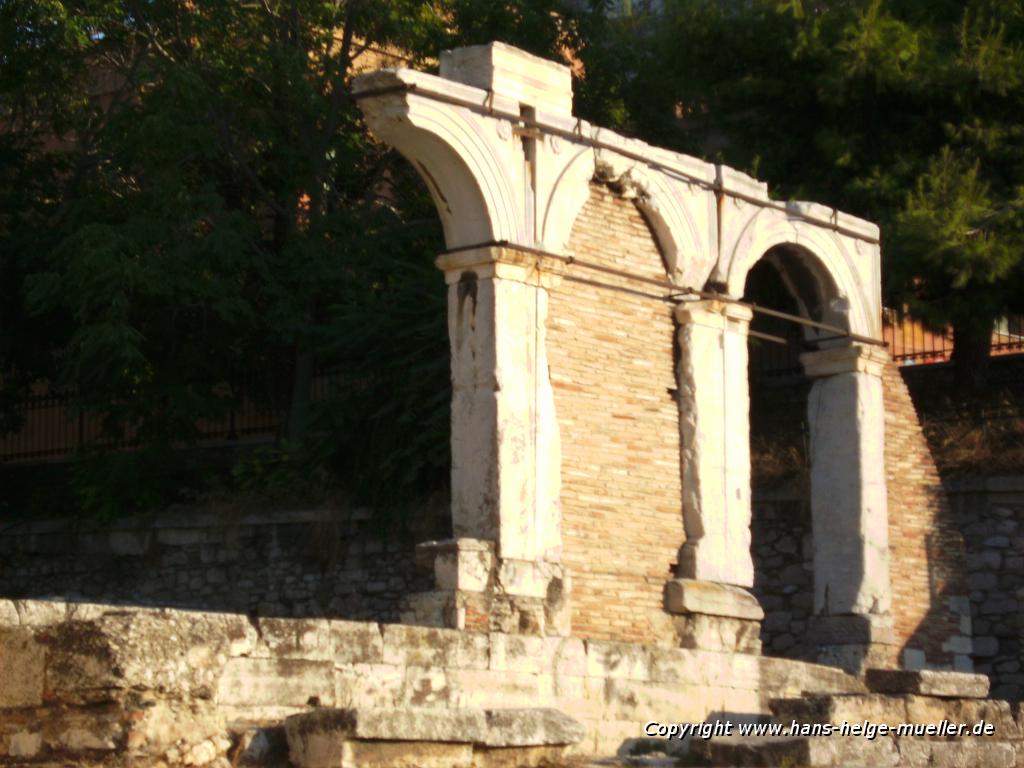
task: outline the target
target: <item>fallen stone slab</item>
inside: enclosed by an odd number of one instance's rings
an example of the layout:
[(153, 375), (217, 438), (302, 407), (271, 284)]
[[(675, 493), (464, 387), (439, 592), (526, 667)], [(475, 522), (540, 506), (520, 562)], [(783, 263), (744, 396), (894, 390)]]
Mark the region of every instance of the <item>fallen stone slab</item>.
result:
[(401, 709), (325, 709), (289, 716), (284, 725), (292, 763), (300, 768), (407, 768), (455, 768), (461, 765), (477, 768), (512, 768), (541, 765), (561, 758), (569, 746), (582, 740), (585, 734), (584, 726), (556, 709), (510, 709), (506, 710), (405, 708)]
[(984, 698), (989, 694), (990, 681), (986, 675), (951, 671), (931, 670), (912, 671), (883, 669), (868, 669), (865, 674), (865, 683), (869, 690), (876, 693), (911, 694), (949, 698)]

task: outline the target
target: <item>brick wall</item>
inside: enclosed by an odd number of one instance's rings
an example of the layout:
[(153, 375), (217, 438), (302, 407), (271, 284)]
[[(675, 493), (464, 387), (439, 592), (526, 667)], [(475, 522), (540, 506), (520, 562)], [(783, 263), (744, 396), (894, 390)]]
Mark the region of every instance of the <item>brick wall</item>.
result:
[(883, 380), (886, 409), (886, 456), (893, 607), (897, 645), (903, 652), (902, 662), (915, 667), (925, 656), (929, 665), (953, 665), (958, 654), (962, 665), (970, 651), (969, 620), (962, 623), (964, 616), (969, 617), (964, 579), (964, 545), (908, 390), (896, 365), (890, 364), (886, 369)]
[[(547, 339), (551, 375), (562, 440), (562, 492), (564, 560), (572, 576), (573, 635), (588, 638), (670, 644), (674, 634), (662, 600), (664, 584), (672, 573), (684, 538), (681, 509), (678, 409), (675, 399), (674, 323), (668, 303), (566, 280), (551, 292)], [(653, 278), (667, 279), (653, 235), (633, 202), (619, 198), (602, 187), (592, 186), (590, 199), (575, 222), (569, 245), (571, 253), (587, 260)], [(595, 273), (585, 277), (637, 290), (637, 283)]]

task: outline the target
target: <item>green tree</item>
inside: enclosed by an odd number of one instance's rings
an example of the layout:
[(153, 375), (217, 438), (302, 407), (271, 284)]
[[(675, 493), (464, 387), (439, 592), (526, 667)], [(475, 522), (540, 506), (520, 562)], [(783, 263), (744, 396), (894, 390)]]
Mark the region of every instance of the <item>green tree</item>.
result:
[[(0, 403), (9, 429), (32, 381), (46, 380), (73, 393), (77, 410), (103, 419), (110, 437), (133, 434), (143, 450), (84, 464), (82, 494), (94, 508), (152, 499), (145, 467), (160, 468), (177, 445), (194, 441), (201, 421), (219, 419), (243, 398), (271, 405), (284, 401), (287, 445), (280, 455), (306, 453), (331, 464), (376, 501), (447, 466), (448, 372), (443, 308), (416, 296), (443, 297), (443, 281), (430, 262), (443, 247), (435, 213), (406, 163), (368, 137), (349, 86), (356, 69), (392, 62), (429, 69), (443, 48), (502, 39), (548, 57), (575, 49), (583, 12), (555, 0), (489, 3), (472, 0), (268, 0), (256, 3), (161, 0), (10, 0), (0, 4), (0, 159), (0, 292)], [(349, 388), (314, 408), (310, 390), (318, 368), (340, 368)]]
[(822, 201), (878, 221), (883, 227), (883, 262), (888, 300), (909, 305), (918, 315), (940, 327), (952, 323), (957, 344), (957, 369), (963, 383), (978, 386), (983, 382), (988, 330), (1020, 289), (1021, 259), (1018, 215), (1024, 178), (1024, 5), (1019, 1), (926, 2), (922, 0), (761, 0), (723, 3), (707, 0), (670, 1), (649, 66), (658, 60), (668, 63), (661, 81), (651, 82), (643, 95), (646, 105), (634, 110), (642, 132), (680, 149), (712, 157), (765, 177), (780, 195)]

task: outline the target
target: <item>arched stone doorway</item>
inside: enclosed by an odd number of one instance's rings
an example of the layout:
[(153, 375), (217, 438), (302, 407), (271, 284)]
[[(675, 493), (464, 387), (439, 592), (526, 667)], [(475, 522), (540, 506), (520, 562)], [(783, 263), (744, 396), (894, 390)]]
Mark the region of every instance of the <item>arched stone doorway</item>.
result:
[[(807, 503), (775, 503), (776, 561), (760, 570), (760, 585), (755, 578), (755, 592), (770, 580), (768, 570), (786, 553), (784, 572), (772, 574), (786, 599), (783, 606), (767, 605), (767, 636), (788, 620), (792, 648), (780, 642), (784, 655), (811, 658), (852, 669), (885, 662), (893, 642), (890, 604), (888, 520), (884, 475), (884, 410), (881, 375), (886, 354), (873, 345), (855, 342), (850, 302), (827, 265), (809, 249), (789, 242), (771, 246), (746, 274), (745, 297), (757, 304), (795, 315), (819, 325), (802, 324), (769, 314), (752, 329), (772, 330), (804, 350), (786, 360), (795, 392), (788, 405), (805, 408), (804, 418), (792, 414), (805, 438), (802, 458), (808, 467), (802, 490)], [(753, 541), (754, 560), (764, 555), (764, 542)], [(763, 531), (765, 520), (753, 520), (753, 531)], [(813, 586), (812, 596), (807, 593), (808, 575)], [(809, 542), (802, 529), (810, 524)], [(788, 524), (793, 529), (788, 535), (781, 529)], [(764, 403), (754, 397), (755, 408)]]

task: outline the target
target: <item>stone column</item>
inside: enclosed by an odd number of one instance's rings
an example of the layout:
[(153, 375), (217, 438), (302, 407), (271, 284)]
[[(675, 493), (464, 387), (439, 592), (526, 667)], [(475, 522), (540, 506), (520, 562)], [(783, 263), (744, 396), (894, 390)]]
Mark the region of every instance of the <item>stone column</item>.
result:
[(810, 629), (812, 641), (818, 646), (820, 660), (857, 672), (867, 666), (891, 666), (893, 639), (884, 448), (884, 407), (881, 375), (888, 357), (882, 348), (854, 344), (801, 355), (807, 375), (814, 379), (808, 399), (810, 442), (812, 532), (814, 545), (814, 618)]
[(408, 620), (454, 627), (548, 634), (568, 634), (567, 576), (561, 567), (560, 444), (545, 349), (546, 287), (559, 278), (562, 262), (510, 247), (474, 248), (441, 256), (437, 261), (448, 286), (448, 314), (453, 392), (452, 407), (452, 503), (453, 541), (423, 543), (417, 548), (421, 561), (433, 564), (437, 590), (412, 599)]
[(686, 540), (680, 552), (678, 578), (670, 581), (666, 593), (666, 610), (678, 615), (676, 624), (682, 646), (730, 651), (759, 652), (762, 610), (748, 589), (753, 586), (753, 563), (750, 550), (750, 481), (748, 360), (747, 339), (752, 310), (739, 304), (714, 300), (686, 302), (677, 307), (679, 362), (677, 373), (680, 415), (684, 529)]

